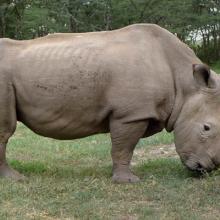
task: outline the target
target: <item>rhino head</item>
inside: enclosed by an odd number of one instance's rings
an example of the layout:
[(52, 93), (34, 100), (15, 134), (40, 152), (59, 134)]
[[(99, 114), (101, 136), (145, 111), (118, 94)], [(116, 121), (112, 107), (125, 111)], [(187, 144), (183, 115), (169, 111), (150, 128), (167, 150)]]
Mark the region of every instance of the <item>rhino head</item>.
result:
[(182, 162), (191, 170), (200, 171), (200, 172), (205, 171), (209, 172), (219, 167), (220, 163), (220, 89), (218, 76), (211, 71), (208, 66), (202, 64), (193, 65), (193, 74), (196, 87), (196, 92), (188, 96), (182, 107), (181, 111), (174, 126), (174, 131), (176, 150), (180, 157)]

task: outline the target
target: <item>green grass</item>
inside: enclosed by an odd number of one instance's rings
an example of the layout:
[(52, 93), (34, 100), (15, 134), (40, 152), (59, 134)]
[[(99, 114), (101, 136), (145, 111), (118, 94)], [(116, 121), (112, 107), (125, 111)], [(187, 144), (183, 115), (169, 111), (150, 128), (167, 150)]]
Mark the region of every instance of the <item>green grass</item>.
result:
[[(173, 136), (164, 132), (157, 135), (140, 141), (133, 159), (133, 170), (138, 174), (142, 181), (137, 184), (118, 185), (111, 182), (111, 171), (110, 142), (109, 135), (100, 135), (72, 141), (58, 141), (38, 136), (19, 123), (16, 133), (10, 140), (7, 151), (8, 160), (11, 166), (23, 173), (28, 177), (27, 181), (19, 183), (4, 179), (0, 179), (0, 220), (11, 219), (27, 220), (34, 219), (56, 220), (69, 219), (133, 219), (219, 219), (220, 215), (219, 205), (220, 201), (220, 172), (216, 171), (211, 175), (204, 178), (195, 177), (183, 167), (178, 158), (173, 153), (172, 147)], [(166, 152), (166, 148), (171, 150)]]
[(213, 70), (215, 70), (219, 75), (220, 73), (220, 61), (218, 62), (216, 62), (216, 63), (212, 65)]

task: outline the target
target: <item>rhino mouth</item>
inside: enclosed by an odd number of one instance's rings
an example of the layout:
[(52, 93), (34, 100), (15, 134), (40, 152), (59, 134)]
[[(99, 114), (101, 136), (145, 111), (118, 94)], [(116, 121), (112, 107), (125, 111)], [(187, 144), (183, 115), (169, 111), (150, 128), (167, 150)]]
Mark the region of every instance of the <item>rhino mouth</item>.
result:
[(212, 171), (212, 169), (210, 169), (204, 168), (199, 162), (194, 165), (192, 166), (187, 165), (187, 163), (184, 165), (186, 166), (188, 170), (199, 173), (203, 174), (208, 173)]
[(219, 167), (218, 164), (216, 164), (214, 160), (213, 160), (209, 157), (208, 157), (201, 159), (194, 155), (186, 159), (188, 160), (181, 159), (184, 165), (191, 171), (197, 172), (202, 174), (209, 173), (214, 170), (215, 170)]

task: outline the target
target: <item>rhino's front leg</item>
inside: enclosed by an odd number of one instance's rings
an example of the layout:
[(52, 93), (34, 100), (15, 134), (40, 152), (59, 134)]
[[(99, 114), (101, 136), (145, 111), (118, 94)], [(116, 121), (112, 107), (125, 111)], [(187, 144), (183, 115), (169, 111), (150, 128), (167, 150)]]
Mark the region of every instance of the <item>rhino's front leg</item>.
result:
[(129, 166), (130, 166), (130, 162), (133, 154), (133, 151), (136, 145), (139, 140), (144, 134), (147, 128), (148, 124), (146, 121), (135, 122), (129, 123), (125, 123), (115, 120), (117, 121), (111, 121), (110, 128), (112, 144), (112, 149), (113, 171), (113, 176), (112, 178), (113, 182), (120, 183), (131, 183), (138, 182), (140, 179), (132, 173)]

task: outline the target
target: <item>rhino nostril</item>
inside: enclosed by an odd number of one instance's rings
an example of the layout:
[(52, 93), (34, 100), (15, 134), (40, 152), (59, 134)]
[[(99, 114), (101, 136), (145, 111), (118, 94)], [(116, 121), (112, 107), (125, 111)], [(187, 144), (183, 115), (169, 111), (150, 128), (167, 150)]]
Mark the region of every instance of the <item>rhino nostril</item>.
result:
[(220, 163), (219, 162), (219, 161), (214, 158), (212, 158), (212, 162), (214, 166), (215, 170), (216, 169), (218, 168)]
[(197, 164), (196, 171), (198, 171), (202, 173), (204, 173), (206, 169), (201, 165), (202, 164), (198, 162)]
[(198, 170), (199, 169), (203, 168), (202, 167), (202, 166), (199, 162), (197, 165)]
[(202, 165), (199, 163), (197, 163), (197, 170), (199, 170), (203, 169)]
[(198, 171), (202, 173), (205, 173), (210, 172), (216, 168), (217, 167), (216, 163), (213, 162), (215, 161), (210, 161), (210, 163), (208, 164), (203, 165), (199, 162), (198, 162), (196, 167), (196, 171)]

